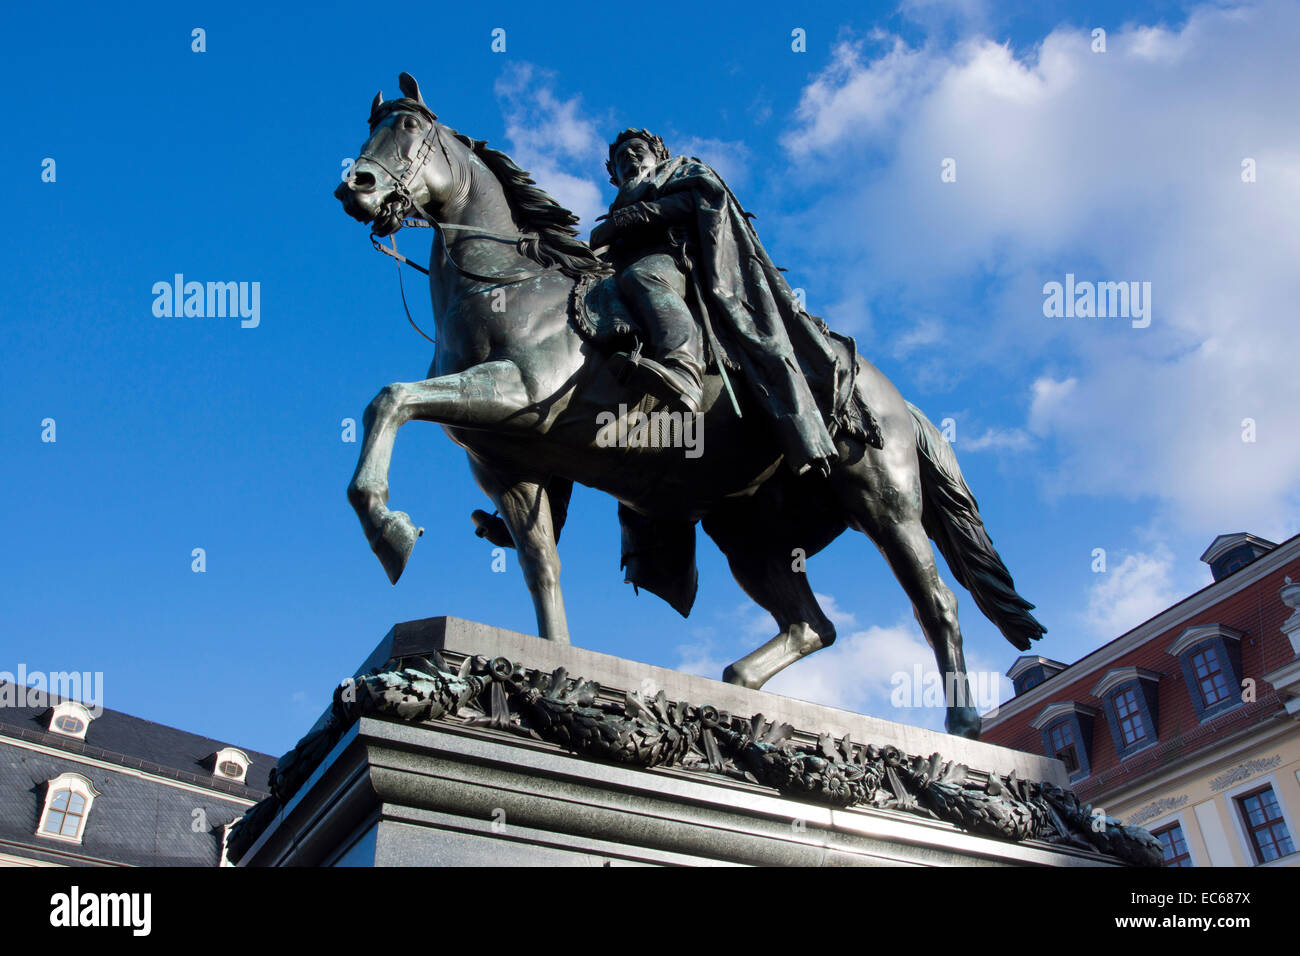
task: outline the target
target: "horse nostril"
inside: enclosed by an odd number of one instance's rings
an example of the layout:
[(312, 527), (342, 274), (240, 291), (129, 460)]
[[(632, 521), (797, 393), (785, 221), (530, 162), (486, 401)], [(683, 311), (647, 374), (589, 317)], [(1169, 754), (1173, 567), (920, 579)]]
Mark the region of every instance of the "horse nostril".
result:
[(364, 171), (354, 171), (347, 181), (353, 191), (373, 191), (376, 187), (376, 180), (372, 173)]

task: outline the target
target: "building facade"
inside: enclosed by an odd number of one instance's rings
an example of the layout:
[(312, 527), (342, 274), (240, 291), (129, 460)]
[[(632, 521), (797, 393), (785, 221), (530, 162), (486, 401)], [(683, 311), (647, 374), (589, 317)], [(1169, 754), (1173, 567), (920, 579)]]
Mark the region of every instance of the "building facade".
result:
[(92, 708), (74, 700), (51, 696), (21, 684), (0, 683), (0, 866), (217, 866), (225, 864), (225, 843), (229, 826), (266, 795), (264, 784), (275, 758), (114, 711)]
[(1299, 866), (1300, 816), (1300, 535), (1278, 545), (1246, 533), (1220, 535), (1200, 558), (1210, 566), (1214, 582), (1071, 665), (1034, 655), (1021, 656), (1008, 672), (1017, 693), (984, 721), (982, 740), (1063, 760), (1075, 792), (1108, 815), (1148, 829), (1162, 841), (1168, 866)]

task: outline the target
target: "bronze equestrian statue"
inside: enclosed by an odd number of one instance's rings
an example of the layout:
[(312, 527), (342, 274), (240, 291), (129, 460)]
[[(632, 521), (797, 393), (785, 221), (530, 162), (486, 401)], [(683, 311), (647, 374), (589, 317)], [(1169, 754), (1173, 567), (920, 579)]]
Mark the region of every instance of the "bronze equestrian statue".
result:
[[(347, 213), (384, 238), (406, 225), (427, 224), (437, 233), (428, 269), (437, 333), (433, 363), (426, 381), (388, 384), (365, 410), (363, 448), (347, 493), (373, 549), (395, 584), (420, 533), (406, 513), (388, 510), (388, 471), (397, 428), (411, 420), (437, 422), (468, 455), (473, 475), (498, 510), (502, 524), (476, 511), (481, 534), (513, 543), (535, 607), (540, 637), (569, 642), (556, 549), (574, 480), (618, 499), (627, 577), (687, 615), (695, 598), (694, 527), (698, 521), (725, 555), (740, 586), (775, 618), (781, 633), (727, 668), (723, 679), (756, 689), (789, 664), (834, 642), (836, 632), (815, 599), (802, 563), (851, 526), (875, 541), (905, 590), (946, 681), (948, 732), (977, 738), (981, 723), (967, 684), (955, 597), (939, 578), (930, 541), (936, 542), (954, 575), (1012, 644), (1023, 651), (1044, 633), (994, 548), (948, 442), (852, 344), (801, 309), (725, 185), (698, 160), (662, 157), (641, 130), (619, 137), (610, 159), (621, 198), (592, 241), (610, 243), (615, 269), (576, 237), (575, 220), (504, 154), (439, 123), (410, 75), (401, 74), (402, 99), (372, 102), (369, 135), (348, 179), (335, 190)], [(602, 441), (602, 421), (634, 419), (633, 436), (655, 408), (681, 417), (698, 408), (705, 452), (693, 457), (667, 441)], [(672, 323), (679, 301), (700, 321), (698, 334)], [(645, 231), (657, 214), (674, 235)], [(633, 279), (620, 278), (649, 258)], [(652, 291), (638, 302), (637, 285)]]

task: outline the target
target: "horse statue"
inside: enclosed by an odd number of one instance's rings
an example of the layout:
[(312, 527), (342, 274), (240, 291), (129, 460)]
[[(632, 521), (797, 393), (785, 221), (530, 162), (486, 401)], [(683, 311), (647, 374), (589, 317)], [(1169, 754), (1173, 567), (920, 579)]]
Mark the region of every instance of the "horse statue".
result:
[(819, 552), (849, 526), (867, 535), (881, 551), (907, 594), (945, 680), (947, 732), (978, 739), (981, 723), (967, 681), (955, 596), (938, 575), (931, 539), (984, 613), (1020, 651), (1044, 633), (985, 532), (976, 501), (961, 475), (954, 453), (935, 426), (870, 362), (854, 353), (856, 398), (873, 413), (881, 447), (839, 434), (830, 474), (794, 475), (760, 415), (743, 413), (750, 400), (742, 383), (731, 393), (716, 368), (706, 376), (699, 421), (708, 451), (692, 457), (670, 443), (602, 440), (602, 427), (653, 400), (625, 386), (607, 361), (610, 347), (577, 319), (586, 307), (617, 309), (609, 266), (575, 235), (577, 219), (538, 187), (507, 155), (438, 122), (410, 75), (401, 74), (402, 99), (372, 102), (369, 137), (336, 196), (351, 217), (372, 227), (372, 243), (407, 225), (429, 225), (436, 235), (427, 271), (436, 326), (436, 349), (427, 379), (385, 386), (366, 409), (360, 459), (346, 493), (376, 554), (395, 585), (421, 533), (406, 512), (389, 510), (388, 473), (397, 430), (412, 419), (437, 423), (467, 453), (474, 478), (499, 511), (500, 520), (475, 511), (481, 537), (502, 520), (533, 601), (541, 638), (568, 643), (557, 546), (574, 481), (604, 491), (620, 501), (620, 514), (661, 535), (676, 572), (689, 563), (690, 581), (658, 592), (685, 615), (694, 597), (694, 523), (699, 522), (726, 557), (740, 587), (774, 617), (781, 632), (725, 669), (723, 680), (756, 689), (789, 664), (834, 642), (836, 631), (816, 601), (801, 559)]

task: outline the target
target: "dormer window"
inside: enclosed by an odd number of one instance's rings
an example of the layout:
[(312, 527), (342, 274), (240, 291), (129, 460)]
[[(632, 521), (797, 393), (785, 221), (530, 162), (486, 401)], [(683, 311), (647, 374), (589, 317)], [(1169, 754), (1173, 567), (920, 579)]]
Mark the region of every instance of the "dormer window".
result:
[(1200, 693), (1203, 707), (1212, 707), (1229, 697), (1227, 683), (1216, 649), (1210, 644), (1192, 654), (1191, 661), (1197, 682), (1197, 689)]
[(1219, 535), (1200, 558), (1210, 566), (1214, 580), (1217, 582), (1245, 567), (1263, 555), (1278, 547), (1275, 543), (1245, 532)]
[(1188, 627), (1166, 651), (1179, 659), (1187, 689), (1198, 719), (1204, 721), (1240, 704), (1240, 641), (1244, 633), (1218, 623)]
[(80, 735), (87, 727), (86, 723), (79, 718), (71, 715), (64, 715), (54, 719), (54, 727), (60, 732), (72, 735)]
[(1068, 772), (1072, 774), (1080, 769), (1077, 750), (1070, 721), (1061, 721), (1052, 726), (1048, 734), (1050, 755), (1062, 761), (1065, 765)]
[(1126, 744), (1130, 746), (1147, 740), (1148, 734), (1137, 703), (1137, 689), (1132, 687), (1115, 694), (1111, 705), (1115, 707), (1120, 725), (1121, 733)]
[(1065, 669), (1067, 665), (1036, 655), (1026, 655), (1018, 658), (1006, 674), (1012, 680), (1016, 696), (1024, 693)]
[(245, 753), (235, 748), (225, 748), (215, 754), (213, 761), (215, 776), (244, 784), (251, 761)]
[(51, 712), (48, 727), (50, 732), (85, 740), (89, 723), (93, 718), (88, 708), (76, 701), (63, 701), (54, 706)]
[(38, 836), (78, 843), (82, 842), (85, 830), (85, 824), (95, 797), (99, 794), (88, 779), (78, 774), (66, 773), (51, 780), (47, 783), (45, 804), (42, 811), (41, 822), (37, 832)]
[(1157, 687), (1161, 674), (1142, 668), (1131, 666), (1111, 670), (1093, 687), (1091, 693), (1104, 702), (1107, 719), (1117, 754), (1121, 759), (1157, 742)]
[(1073, 784), (1091, 774), (1090, 753), (1094, 721), (1097, 714), (1096, 709), (1072, 701), (1049, 704), (1029, 725), (1041, 732), (1044, 754), (1062, 761)]

